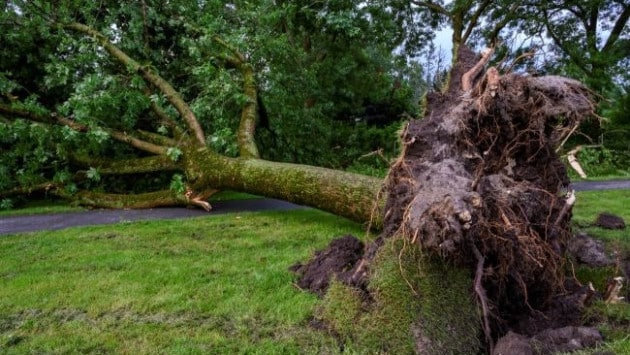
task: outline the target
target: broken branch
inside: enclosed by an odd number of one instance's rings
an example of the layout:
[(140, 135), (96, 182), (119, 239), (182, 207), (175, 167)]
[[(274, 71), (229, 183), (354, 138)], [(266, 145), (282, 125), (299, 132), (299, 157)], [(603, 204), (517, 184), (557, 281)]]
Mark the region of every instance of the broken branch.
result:
[(483, 68), (489, 61), (494, 51), (494, 47), (489, 47), (481, 53), (481, 57), (479, 61), (468, 71), (462, 75), (461, 84), (463, 92), (467, 92), (471, 90), (473, 86), (473, 82), (480, 73)]

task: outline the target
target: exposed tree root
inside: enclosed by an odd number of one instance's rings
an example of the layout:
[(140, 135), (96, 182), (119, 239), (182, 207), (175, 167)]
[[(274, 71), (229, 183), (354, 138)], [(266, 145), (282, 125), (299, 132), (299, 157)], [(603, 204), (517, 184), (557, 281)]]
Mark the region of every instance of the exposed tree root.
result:
[(486, 292), (482, 284), (482, 280), (483, 276), (485, 259), (478, 249), (473, 244), (472, 249), (477, 259), (477, 265), (474, 280), (474, 289), (482, 309), (483, 329), (484, 334), (490, 353), (493, 353), (494, 345), (489, 318), (490, 316), (490, 312), (488, 304), (488, 300)]
[[(443, 94), (435, 93), (427, 95), (428, 105), (423, 120), (411, 120), (400, 133), (403, 146), (401, 155), (392, 165), (386, 181), (385, 191), (388, 197), (383, 214), (383, 232), (366, 250), (364, 258), (356, 265), (349, 282), (359, 287), (369, 284), (370, 266), (384, 240), (395, 238), (403, 239), (406, 249), (414, 245), (429, 257), (441, 256), (446, 262), (469, 269), (474, 282), (474, 290), (482, 310), (482, 325), (488, 347), (492, 349), (494, 340), (509, 330), (536, 319), (550, 326), (564, 326), (576, 321), (574, 316), (556, 312), (552, 308), (569, 300), (565, 286), (564, 254), (571, 235), (570, 225), (571, 209), (576, 197), (568, 191), (569, 181), (565, 167), (555, 151), (585, 118), (593, 114), (594, 107), (590, 92), (578, 81), (555, 76), (535, 77), (513, 74), (501, 76), (495, 68), (490, 68), (482, 75), (479, 71), (488, 60), (487, 56), (478, 57), (462, 46), (453, 71), (449, 88)], [(544, 315), (548, 312), (568, 318), (549, 321)], [(578, 313), (583, 303), (575, 302), (574, 310)]]

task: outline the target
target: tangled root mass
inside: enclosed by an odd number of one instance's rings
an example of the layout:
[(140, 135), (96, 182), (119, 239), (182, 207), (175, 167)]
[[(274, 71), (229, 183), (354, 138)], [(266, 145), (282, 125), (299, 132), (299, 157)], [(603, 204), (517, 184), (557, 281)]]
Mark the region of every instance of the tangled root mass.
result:
[[(410, 121), (401, 132), (402, 154), (392, 165), (384, 189), (388, 197), (383, 210), (383, 233), (367, 247), (364, 256), (351, 266), (343, 260), (343, 270), (333, 274), (345, 283), (367, 290), (370, 264), (386, 238), (403, 238), (406, 245), (415, 245), (426, 254), (469, 269), (475, 280), (474, 287), (484, 318), (483, 330), (491, 350), (494, 339), (511, 329), (524, 334), (530, 329), (561, 327), (580, 321), (575, 309), (562, 304), (567, 300), (579, 298), (574, 304), (579, 304), (582, 296), (567, 291), (568, 282), (564, 278), (564, 257), (571, 234), (570, 222), (573, 199), (565, 167), (555, 151), (581, 122), (594, 113), (593, 101), (589, 91), (578, 81), (554, 76), (534, 77), (515, 74), (500, 76), (494, 67), (479, 75), (480, 59), (463, 46), (459, 51), (457, 63), (451, 71), (450, 87), (442, 93), (429, 93), (424, 118)], [(559, 308), (570, 309), (571, 316), (553, 313)], [(316, 258), (313, 264), (327, 264)]]
[[(571, 134), (582, 120), (593, 114), (593, 104), (588, 90), (580, 82), (556, 76), (535, 77), (511, 74), (500, 77), (490, 70), (468, 93), (451, 88), (443, 94), (433, 94), (428, 97), (428, 107), (424, 119), (409, 122), (402, 133), (403, 152), (390, 170), (386, 187), (388, 198), (385, 208), (385, 229), (382, 238), (403, 237), (415, 243), (422, 249), (473, 269), (482, 259), (481, 281), (491, 307), (490, 312), (499, 320), (527, 310), (542, 309), (564, 290), (563, 256), (570, 236), (571, 196), (567, 173), (555, 150)], [(470, 68), (472, 53), (462, 48), (453, 76)]]

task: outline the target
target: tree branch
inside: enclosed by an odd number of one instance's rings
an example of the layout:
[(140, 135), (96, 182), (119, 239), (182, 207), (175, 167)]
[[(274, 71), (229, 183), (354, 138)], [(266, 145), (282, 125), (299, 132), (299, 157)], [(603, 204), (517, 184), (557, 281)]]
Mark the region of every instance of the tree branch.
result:
[(180, 205), (178, 206), (198, 206), (209, 212), (212, 207), (205, 199), (206, 199), (218, 190), (213, 189), (206, 189), (198, 193), (188, 189), (183, 195), (172, 190), (164, 190), (152, 192), (136, 194), (121, 194), (103, 193), (83, 190), (73, 195), (69, 195), (60, 190), (58, 193), (63, 196), (74, 200), (82, 205), (103, 208), (124, 208), (137, 209), (161, 207)]
[(589, 68), (585, 64), (580, 56), (576, 56), (564, 43), (557, 34), (553, 31), (553, 27), (550, 22), (547, 10), (542, 11), (544, 17), (544, 21), (547, 32), (552, 39), (555, 44), (561, 48), (563, 52), (567, 54), (571, 59), (580, 69), (586, 73), (590, 73)]
[(173, 147), (178, 146), (178, 142), (171, 138), (152, 132), (142, 130), (138, 129), (137, 132), (138, 136), (147, 141), (157, 145)]
[(484, 0), (479, 6), (475, 12), (472, 16), (468, 23), (468, 25), (464, 34), (462, 37), (462, 43), (465, 43), (467, 39), (470, 35), (471, 34), (473, 29), (477, 26), (478, 20), (485, 10), (492, 2), (491, 0)]
[(621, 14), (617, 19), (603, 48), (602, 47), (602, 52), (607, 52), (611, 50), (615, 43), (619, 38), (630, 17), (630, 5), (626, 5), (626, 6)]
[(167, 147), (162, 146), (150, 143), (125, 133), (109, 129), (104, 129), (111, 137), (120, 142), (125, 143), (133, 147), (143, 151), (159, 155), (164, 155), (167, 151)]
[(214, 41), (219, 44), (225, 48), (234, 55), (235, 59), (235, 61), (240, 62), (245, 62), (246, 60), (245, 56), (235, 47), (228, 43), (217, 35), (216, 35), (212, 37), (213, 41)]
[(506, 26), (509, 21), (513, 19), (517, 9), (519, 8), (522, 2), (513, 2), (507, 14), (503, 18), (502, 20), (496, 23), (493, 29), (490, 33), (489, 39), (491, 43), (494, 43), (496, 40), (500, 31)]
[(589, 14), (589, 16), (582, 19), (584, 26), (587, 41), (586, 42), (588, 50), (592, 54), (598, 52), (597, 45), (597, 25), (599, 12), (599, 8), (594, 5)]
[(171, 118), (157, 103), (151, 100), (150, 107), (152, 111), (158, 118), (161, 124), (171, 129), (172, 133), (176, 140), (180, 141), (184, 139), (185, 136), (187, 136), (186, 132), (183, 131), (176, 121)]
[(53, 195), (55, 195), (54, 190), (60, 187), (58, 184), (51, 182), (46, 182), (35, 185), (26, 187), (22, 186), (17, 187), (4, 191), (0, 191), (0, 197), (5, 198), (15, 196), (22, 196), (26, 195), (27, 196), (37, 192), (43, 192), (47, 193), (52, 190)]
[(238, 131), (238, 136), (239, 156), (245, 158), (259, 158), (260, 154), (255, 140), (256, 122), (258, 111), (258, 92), (254, 70), (251, 64), (246, 61), (246, 57), (235, 48), (217, 36), (213, 36), (213, 40), (233, 53), (233, 56), (223, 56), (227, 60), (239, 70), (243, 78), (243, 92), (247, 99), (241, 111), (241, 116)]
[(165, 155), (153, 156), (141, 158), (113, 160), (93, 158), (77, 154), (71, 156), (72, 161), (81, 165), (95, 167), (101, 175), (120, 175), (157, 172), (179, 170), (182, 168), (180, 164), (175, 162)]
[(429, 1), (424, 1), (412, 0), (410, 3), (420, 7), (424, 7), (430, 10), (444, 15), (450, 18), (452, 17), (452, 13), (447, 10), (447, 9), (438, 4), (433, 3)]
[[(85, 133), (90, 131), (90, 127), (54, 113), (47, 116), (41, 115), (30, 111), (13, 108), (11, 106), (0, 104), (0, 113), (29, 120), (35, 122), (47, 124), (56, 124), (68, 127), (78, 132)], [(126, 133), (106, 128), (100, 128), (106, 132), (114, 139), (118, 141), (129, 145), (140, 150), (154, 154), (162, 155), (167, 153), (167, 148), (166, 147), (150, 143), (132, 136)]]
[(196, 117), (188, 105), (183, 99), (177, 90), (174, 89), (167, 81), (157, 74), (152, 71), (146, 66), (141, 65), (117, 47), (105, 36), (91, 27), (78, 23), (71, 23), (69, 24), (61, 25), (63, 28), (83, 33), (91, 36), (113, 57), (121, 63), (126, 66), (141, 74), (146, 81), (159, 89), (164, 94), (167, 99), (179, 113), (189, 129), (193, 132), (198, 145), (205, 146), (205, 135)]

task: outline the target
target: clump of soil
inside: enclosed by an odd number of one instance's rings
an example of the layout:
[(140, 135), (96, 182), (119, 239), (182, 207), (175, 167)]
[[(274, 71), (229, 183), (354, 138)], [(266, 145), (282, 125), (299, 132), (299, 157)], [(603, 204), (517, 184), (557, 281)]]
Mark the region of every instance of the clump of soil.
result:
[(326, 249), (317, 252), (311, 260), (305, 265), (299, 263), (292, 266), (290, 270), (298, 274), (299, 278), (297, 282), (298, 287), (308, 290), (321, 296), (325, 293), (333, 276), (340, 280), (346, 280), (350, 279), (351, 275), (350, 271), (363, 256), (364, 244), (358, 239), (351, 235), (346, 235), (335, 239), (330, 243)]
[(616, 215), (608, 213), (600, 213), (597, 218), (595, 225), (602, 228), (607, 229), (625, 229), (625, 224), (624, 220), (620, 217)]
[(595, 329), (584, 327), (577, 327), (570, 326), (556, 329), (548, 329), (541, 332), (530, 338), (524, 336), (513, 332), (508, 332), (506, 335), (499, 339), (492, 355), (521, 355), (550, 354), (562, 352), (570, 352), (587, 348), (593, 347), (603, 340), (601, 334)]
[[(486, 344), (490, 350), (498, 337), (526, 322), (540, 330), (572, 325), (588, 297), (582, 294), (579, 287), (568, 291), (564, 263), (568, 242), (572, 235), (570, 223), (573, 194), (567, 193), (569, 178), (556, 150), (586, 117), (593, 114), (593, 104), (588, 90), (580, 82), (556, 76), (534, 77), (515, 74), (500, 76), (495, 68), (488, 69), (485, 75), (479, 74), (480, 65), (488, 56), (479, 58), (466, 48), (461, 46), (457, 63), (451, 72), (450, 86), (442, 93), (428, 94), (425, 116), (422, 120), (411, 120), (401, 132), (402, 154), (392, 165), (385, 184), (387, 199), (383, 212), (383, 232), (367, 249), (365, 256), (350, 269), (350, 264), (343, 264), (342, 279), (353, 285), (369, 284), (371, 262), (387, 239), (403, 239), (408, 247), (418, 248), (428, 257), (441, 258), (446, 263), (467, 269), (474, 280), (473, 293), (481, 309)], [(553, 325), (545, 320), (555, 316)], [(558, 313), (561, 308), (572, 310)]]
[(594, 239), (586, 233), (578, 233), (575, 237), (570, 240), (568, 247), (568, 253), (578, 262), (585, 265), (593, 267), (601, 267), (614, 265), (615, 261), (606, 254), (604, 246), (602, 242)]

